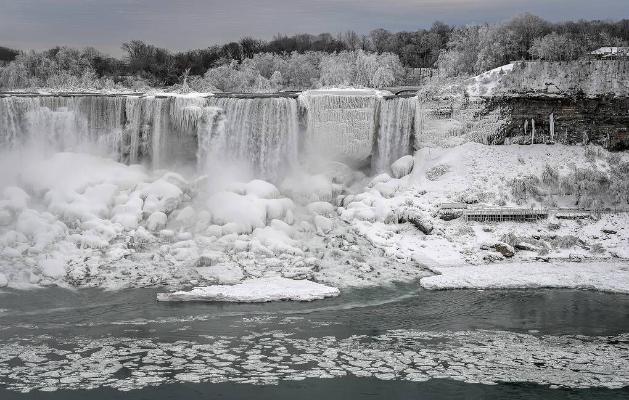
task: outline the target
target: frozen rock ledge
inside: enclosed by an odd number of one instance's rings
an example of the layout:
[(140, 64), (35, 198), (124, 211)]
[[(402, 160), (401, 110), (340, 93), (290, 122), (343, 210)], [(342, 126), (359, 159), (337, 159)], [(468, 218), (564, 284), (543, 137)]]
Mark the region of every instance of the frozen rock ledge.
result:
[(309, 301), (338, 296), (340, 293), (338, 289), (307, 280), (296, 280), (278, 277), (248, 279), (237, 285), (217, 285), (202, 287), (196, 287), (189, 291), (181, 291), (170, 293), (157, 293), (157, 301), (202, 301), (241, 302), (265, 302), (285, 300), (302, 301)]

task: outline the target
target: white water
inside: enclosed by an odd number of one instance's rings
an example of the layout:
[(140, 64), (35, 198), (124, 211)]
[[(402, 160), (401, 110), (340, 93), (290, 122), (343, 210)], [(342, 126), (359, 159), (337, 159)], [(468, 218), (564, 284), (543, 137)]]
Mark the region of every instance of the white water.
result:
[(417, 104), (417, 97), (410, 98), (395, 98), (381, 101), (379, 113), (379, 131), (377, 137), (377, 150), (374, 155), (373, 164), (373, 168), (374, 172), (384, 172), (388, 171), (391, 164), (402, 156), (410, 154), (411, 150), (411, 143), (413, 132), (413, 126)]
[(96, 153), (130, 164), (147, 163), (154, 168), (163, 168), (178, 164), (188, 164), (206, 168), (209, 157), (220, 164), (229, 161), (244, 167), (251, 177), (278, 179), (297, 164), (300, 153), (313, 154), (355, 165), (364, 165), (376, 148), (373, 165), (378, 172), (386, 170), (395, 159), (409, 153), (415, 112), (415, 100), (398, 98), (386, 100), (374, 92), (329, 93), (313, 91), (302, 94), (298, 101), (291, 98), (264, 98), (252, 99), (191, 96), (158, 97), (150, 96), (44, 96), (0, 98), (0, 143), (4, 149), (14, 149), (35, 144), (46, 151), (74, 151)]
[(213, 142), (216, 147), (215, 152), (233, 161), (245, 164), (255, 176), (269, 178), (277, 178), (280, 172), (296, 164), (298, 155), (298, 124), (297, 103), (294, 99), (286, 98), (268, 98), (248, 99), (226, 98), (209, 98), (208, 104), (223, 109), (226, 117), (225, 128), (222, 132)]
[(339, 92), (329, 93), (313, 91), (304, 93), (299, 97), (300, 103), (306, 112), (307, 126), (304, 149), (308, 152), (321, 155), (333, 160), (346, 162), (350, 164), (359, 164), (367, 160), (372, 153), (376, 134), (375, 130), (378, 104), (380, 97), (374, 94), (343, 94)]

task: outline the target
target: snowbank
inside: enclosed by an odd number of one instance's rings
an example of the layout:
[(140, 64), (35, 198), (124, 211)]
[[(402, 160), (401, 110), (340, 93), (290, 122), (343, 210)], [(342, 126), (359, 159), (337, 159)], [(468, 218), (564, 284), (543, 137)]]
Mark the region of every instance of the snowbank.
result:
[(239, 284), (231, 286), (221, 285), (202, 287), (197, 287), (189, 291), (180, 291), (172, 293), (160, 293), (156, 296), (158, 301), (213, 301), (236, 302), (266, 302), (284, 300), (309, 301), (338, 296), (341, 292), (336, 288), (327, 286), (307, 280), (295, 280), (278, 277), (271, 278), (260, 278), (247, 280)]
[(597, 290), (608, 292), (629, 294), (629, 263), (617, 262), (589, 262), (587, 263), (527, 263), (497, 264), (481, 266), (441, 267), (433, 268), (439, 275), (422, 278), (420, 282), (422, 287), (429, 289), (509, 289), (532, 288), (563, 288)]

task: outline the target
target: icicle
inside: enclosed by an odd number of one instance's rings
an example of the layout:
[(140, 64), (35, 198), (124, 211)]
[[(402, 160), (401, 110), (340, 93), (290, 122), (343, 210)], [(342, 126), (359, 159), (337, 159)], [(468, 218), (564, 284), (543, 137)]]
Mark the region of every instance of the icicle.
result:
[(553, 142), (554, 142), (555, 130), (555, 124), (554, 113), (551, 113), (549, 117), (550, 131), (550, 141)]
[(535, 136), (536, 130), (535, 125), (535, 121), (534, 119), (530, 120), (532, 121), (531, 138), (531, 144), (535, 144)]

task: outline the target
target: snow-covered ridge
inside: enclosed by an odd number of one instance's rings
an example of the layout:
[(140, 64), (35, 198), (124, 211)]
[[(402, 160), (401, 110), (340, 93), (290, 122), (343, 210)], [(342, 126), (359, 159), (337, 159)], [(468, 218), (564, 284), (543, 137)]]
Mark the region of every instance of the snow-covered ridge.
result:
[(481, 96), (485, 97), (500, 96), (544, 95), (549, 96), (570, 96), (579, 95), (588, 97), (607, 96), (625, 97), (629, 96), (629, 62), (621, 60), (581, 60), (569, 62), (550, 62), (536, 61), (516, 62), (499, 67), (476, 76), (467, 84), (466, 91), (470, 96)]

